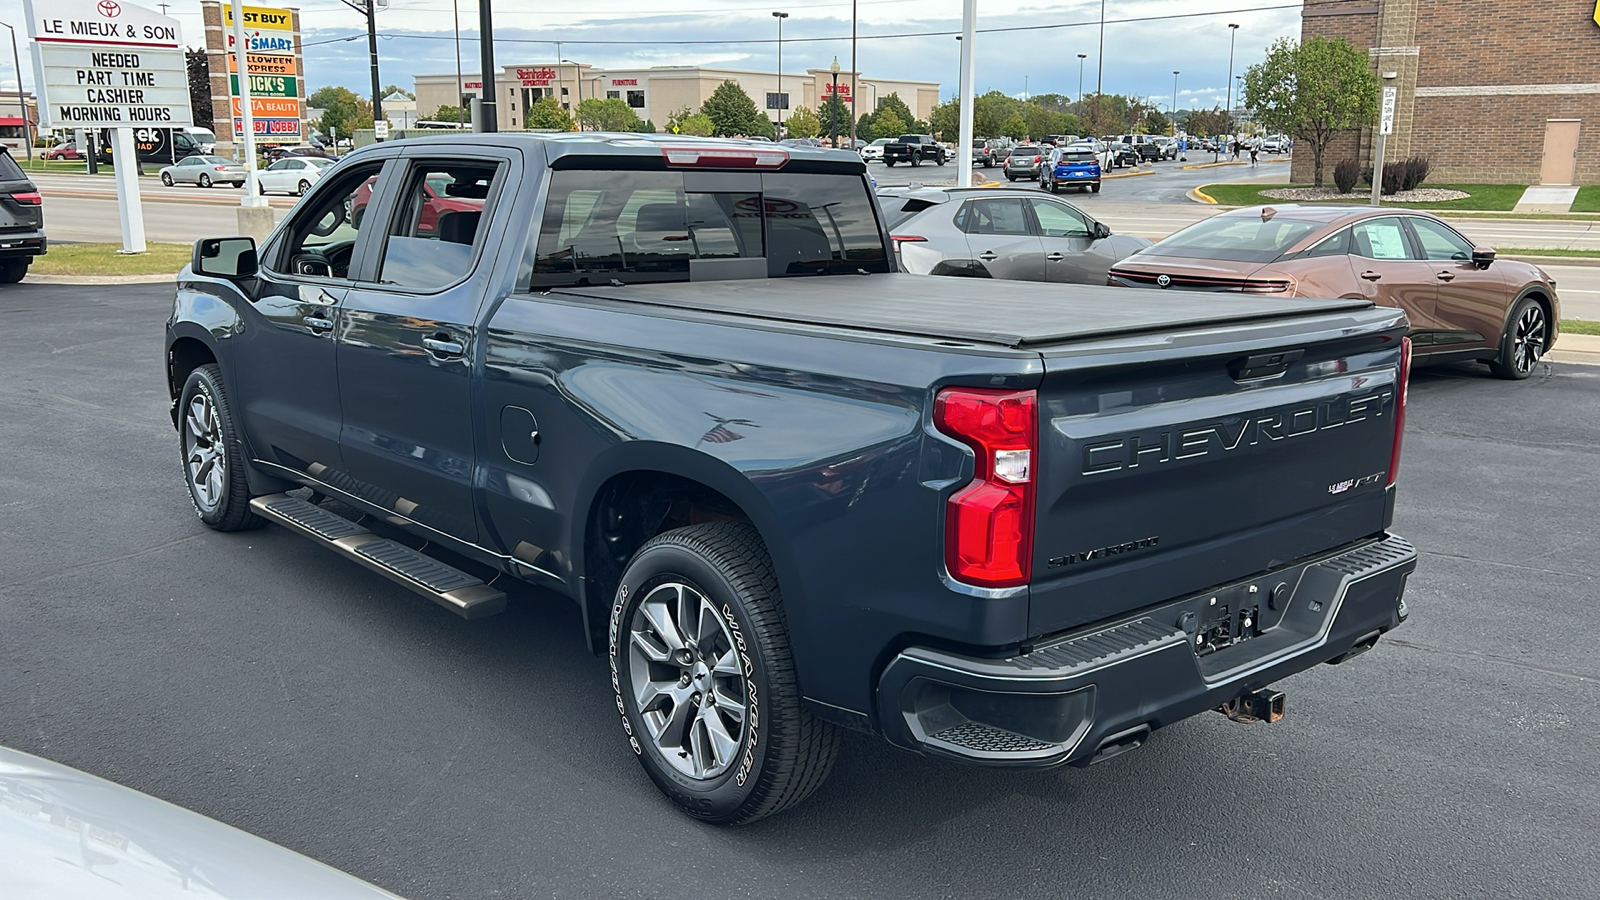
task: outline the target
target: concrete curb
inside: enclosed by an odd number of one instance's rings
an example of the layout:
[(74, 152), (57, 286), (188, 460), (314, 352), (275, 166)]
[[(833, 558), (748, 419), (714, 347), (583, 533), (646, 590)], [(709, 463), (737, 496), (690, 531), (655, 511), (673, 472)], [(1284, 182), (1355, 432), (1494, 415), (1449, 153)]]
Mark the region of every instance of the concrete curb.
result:
[(1219, 202), (1216, 199), (1207, 194), (1197, 187), (1189, 191), (1187, 195), (1192, 201), (1197, 202), (1215, 205)]
[(103, 286), (130, 284), (148, 284), (173, 283), (176, 279), (176, 273), (164, 274), (121, 276), (87, 276), (30, 274), (26, 276), (23, 283), (28, 284)]
[(1102, 180), (1154, 175), (1157, 172), (1152, 169), (1150, 170), (1138, 170), (1131, 172), (1116, 174), (1102, 174)]
[(1500, 255), (1496, 258), (1525, 262), (1540, 265), (1578, 266), (1585, 267), (1600, 267), (1600, 258), (1594, 257), (1573, 257), (1529, 255)]

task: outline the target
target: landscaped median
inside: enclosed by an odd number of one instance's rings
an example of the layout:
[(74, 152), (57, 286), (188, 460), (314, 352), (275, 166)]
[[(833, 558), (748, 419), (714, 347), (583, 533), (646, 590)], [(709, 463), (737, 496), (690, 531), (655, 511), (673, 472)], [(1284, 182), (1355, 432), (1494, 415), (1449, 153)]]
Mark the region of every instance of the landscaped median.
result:
[[(1385, 196), (1382, 201), (1385, 206), (1433, 210), (1472, 210), (1511, 212), (1526, 190), (1527, 185), (1475, 184), (1430, 184), (1418, 191), (1450, 191), (1468, 195), (1451, 199), (1417, 202)], [(1370, 193), (1354, 194), (1312, 201), (1303, 201), (1267, 196), (1266, 192), (1310, 188), (1310, 185), (1242, 183), (1217, 183), (1203, 186), (1196, 192), (1215, 199), (1219, 205), (1236, 206), (1271, 205), (1298, 202), (1337, 203), (1364, 205), (1370, 202)]]
[(171, 243), (148, 243), (146, 252), (135, 254), (122, 254), (120, 244), (104, 243), (58, 243), (50, 245), (47, 255), (35, 257), (29, 270), (29, 276), (70, 276), (99, 278), (173, 276), (191, 260), (192, 245)]

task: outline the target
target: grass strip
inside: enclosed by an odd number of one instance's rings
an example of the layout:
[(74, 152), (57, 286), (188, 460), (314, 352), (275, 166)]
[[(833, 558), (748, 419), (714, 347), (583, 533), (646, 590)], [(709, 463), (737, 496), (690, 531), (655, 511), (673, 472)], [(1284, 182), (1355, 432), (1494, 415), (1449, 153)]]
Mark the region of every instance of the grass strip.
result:
[(139, 254), (121, 254), (121, 244), (105, 243), (61, 243), (51, 245), (46, 255), (34, 258), (29, 274), (84, 276), (117, 276), (174, 274), (191, 260), (192, 245), (171, 243), (148, 243), (146, 252)]

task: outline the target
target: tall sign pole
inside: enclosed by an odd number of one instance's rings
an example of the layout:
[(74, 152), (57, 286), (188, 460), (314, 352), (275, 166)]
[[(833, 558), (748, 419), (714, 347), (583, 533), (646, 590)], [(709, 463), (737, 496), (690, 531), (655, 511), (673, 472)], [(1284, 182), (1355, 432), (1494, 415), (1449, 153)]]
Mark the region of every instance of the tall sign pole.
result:
[(975, 89), (974, 57), (975, 45), (975, 0), (963, 0), (963, 11), (960, 65), (959, 140), (957, 151), (958, 173), (958, 187), (970, 187), (972, 183)]
[[(266, 207), (265, 199), (259, 192), (256, 164), (255, 126), (248, 61), (248, 43), (245, 36), (243, 6), (241, 0), (232, 0), (231, 6), (233, 23), (234, 47), (237, 58), (238, 84), (244, 144), (244, 164), (247, 175), (245, 195), (240, 204), (244, 207)], [(241, 216), (241, 225), (245, 222)]]
[(24, 0), (42, 127), (111, 129), (123, 252), (136, 254), (146, 249), (138, 181), (138, 145), (154, 146), (171, 138), (163, 132), (192, 124), (184, 47), (178, 22), (153, 10), (116, 0), (49, 0), (46, 8), (36, 8), (33, 0)]
[[(1382, 90), (1382, 99), (1380, 123), (1375, 145), (1371, 193), (1371, 205), (1376, 207), (1381, 205), (1381, 188), (1383, 181), (1383, 173), (1386, 138), (1393, 131), (1397, 101), (1397, 88), (1387, 83)], [(1394, 79), (1397, 73), (1383, 73), (1386, 81)]]
[(495, 78), (491, 0), (479, 0), (480, 36), (481, 98), (473, 119), (474, 131), (493, 133), (498, 131), (497, 94)]

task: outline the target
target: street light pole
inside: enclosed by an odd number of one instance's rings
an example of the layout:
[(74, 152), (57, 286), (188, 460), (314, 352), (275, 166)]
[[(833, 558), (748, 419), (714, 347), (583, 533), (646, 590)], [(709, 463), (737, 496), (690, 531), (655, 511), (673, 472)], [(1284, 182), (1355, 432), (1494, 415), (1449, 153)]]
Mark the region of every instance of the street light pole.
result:
[(832, 91), (829, 104), (830, 118), (831, 144), (833, 148), (837, 149), (838, 132), (837, 113), (838, 109), (842, 105), (837, 96), (838, 78), (840, 68), (836, 55), (830, 66), (832, 81)]
[(478, 0), (479, 6), (481, 83), (478, 116), (474, 117), (474, 131), (489, 133), (498, 132), (497, 98), (494, 69), (493, 30), (491, 0)]
[(778, 120), (775, 135), (775, 139), (782, 139), (785, 107), (784, 96), (782, 88), (782, 30), (783, 20), (790, 16), (787, 12), (775, 11), (770, 14), (778, 20), (777, 47), (777, 94)]
[(1077, 99), (1082, 110), (1083, 94), (1084, 65), (1087, 54), (1080, 53), (1076, 55), (1080, 61), (1080, 68), (1079, 89)]
[(19, 106), (19, 116), (22, 120), (24, 133), (24, 141), (27, 159), (31, 164), (32, 156), (33, 134), (27, 111), (25, 95), (23, 90), (22, 75), (14, 28), (8, 24), (0, 22), (10, 33), (13, 55), (17, 73), (17, 91)]
[(461, 131), (465, 126), (467, 102), (464, 98), (464, 80), (462, 72), (461, 50), (460, 45), (459, 0), (452, 0), (454, 27), (454, 38), (457, 81), (457, 129)]
[(1172, 136), (1176, 139), (1176, 108), (1178, 89), (1178, 82), (1179, 70), (1173, 70), (1174, 82), (1173, 98), (1171, 110), (1171, 120)]
[(852, 92), (850, 115), (850, 129), (851, 149), (856, 150), (858, 112), (856, 98), (859, 90), (858, 79), (858, 66), (856, 52), (857, 30), (857, 0), (852, 0), (851, 72), (850, 81)]
[(1097, 62), (1097, 97), (1103, 93), (1103, 74), (1104, 40), (1106, 0), (1101, 0), (1101, 5), (1099, 27), (1099, 46)]
[(958, 187), (970, 187), (972, 183), (975, 91), (975, 45), (976, 19), (975, 0), (963, 0), (963, 10), (960, 61), (958, 148), (957, 147)]
[(1226, 113), (1229, 132), (1232, 133), (1234, 128), (1233, 114), (1232, 95), (1234, 77), (1233, 73), (1234, 63), (1234, 50), (1237, 32), (1240, 26), (1234, 23), (1229, 23), (1230, 35), (1230, 54), (1229, 73), (1227, 85), (1227, 102)]

